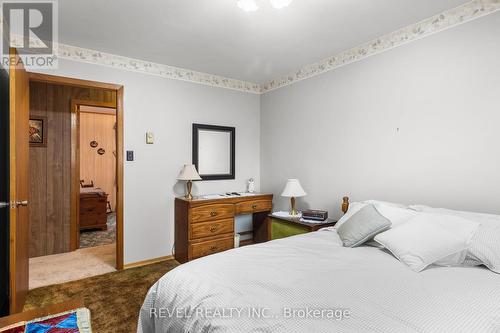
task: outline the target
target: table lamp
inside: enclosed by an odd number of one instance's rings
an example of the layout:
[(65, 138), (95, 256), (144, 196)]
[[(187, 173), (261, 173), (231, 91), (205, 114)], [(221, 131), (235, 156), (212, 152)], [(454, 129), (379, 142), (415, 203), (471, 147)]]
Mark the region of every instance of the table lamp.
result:
[(184, 197), (189, 200), (193, 199), (193, 197), (191, 193), (192, 187), (192, 181), (195, 180), (201, 180), (201, 178), (198, 173), (194, 165), (192, 164), (184, 164), (183, 168), (177, 178), (179, 180), (185, 180), (188, 182), (186, 183), (187, 189), (187, 195)]
[(284, 189), (281, 195), (283, 197), (290, 197), (291, 199), (291, 210), (290, 215), (295, 216), (299, 215), (298, 214), (295, 205), (295, 198), (298, 197), (302, 197), (306, 195), (306, 193), (303, 189), (298, 179), (288, 179)]

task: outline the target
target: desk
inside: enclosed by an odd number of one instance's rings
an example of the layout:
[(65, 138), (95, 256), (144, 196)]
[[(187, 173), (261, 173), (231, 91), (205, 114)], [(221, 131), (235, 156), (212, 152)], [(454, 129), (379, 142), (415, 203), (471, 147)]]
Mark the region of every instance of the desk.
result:
[(252, 195), (213, 198), (209, 199), (197, 198), (190, 200), (183, 197), (175, 199), (175, 258), (178, 262), (183, 263), (201, 257), (234, 248), (234, 217), (243, 214), (253, 214), (253, 232), (252, 243), (264, 242), (269, 240), (268, 214), (272, 211), (272, 194), (256, 194)]

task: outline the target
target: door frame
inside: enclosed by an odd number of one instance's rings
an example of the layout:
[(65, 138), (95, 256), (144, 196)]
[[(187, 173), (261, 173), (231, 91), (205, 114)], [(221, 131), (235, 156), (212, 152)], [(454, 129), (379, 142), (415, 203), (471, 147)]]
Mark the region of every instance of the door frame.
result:
[(10, 209), (9, 216), (9, 289), (9, 313), (21, 312), (29, 289), (29, 202), (29, 145), (28, 141), (29, 107), (29, 76), (16, 49), (10, 47), (9, 52), (10, 57), (15, 59), (16, 65), (8, 66), (9, 76), (9, 192)]
[(116, 108), (116, 120), (117, 124), (116, 135), (116, 152), (117, 150), (116, 163), (117, 168), (116, 173), (117, 181), (116, 192), (116, 268), (122, 271), (124, 264), (124, 239), (123, 235), (124, 193), (124, 145), (123, 126), (124, 118), (123, 103), (124, 89), (123, 85), (64, 77), (52, 75), (36, 73), (29, 73), (30, 77), (30, 81), (34, 81), (73, 86), (88, 88), (98, 88), (112, 90), (116, 91), (116, 104), (110, 103), (95, 102), (90, 100), (72, 100), (71, 105), (71, 211), (70, 244), (71, 251), (77, 250), (78, 244), (78, 232), (79, 198), (77, 189), (79, 189), (79, 149), (78, 145), (79, 137), (79, 131), (78, 112), (76, 112), (78, 105), (101, 106)]

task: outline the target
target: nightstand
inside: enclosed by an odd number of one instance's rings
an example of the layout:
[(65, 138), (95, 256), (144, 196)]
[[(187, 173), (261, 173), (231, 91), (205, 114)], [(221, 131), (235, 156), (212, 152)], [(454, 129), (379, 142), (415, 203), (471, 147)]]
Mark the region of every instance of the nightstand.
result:
[(271, 214), (268, 215), (270, 223), (270, 239), (277, 239), (306, 233), (316, 231), (322, 228), (327, 227), (334, 226), (338, 221), (331, 219), (318, 223), (313, 223), (301, 222), (299, 218), (283, 217), (278, 217)]

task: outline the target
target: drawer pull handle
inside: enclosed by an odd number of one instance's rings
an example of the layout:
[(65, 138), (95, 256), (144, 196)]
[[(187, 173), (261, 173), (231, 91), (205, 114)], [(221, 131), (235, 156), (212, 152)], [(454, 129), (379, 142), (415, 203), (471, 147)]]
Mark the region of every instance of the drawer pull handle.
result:
[(217, 212), (213, 211), (211, 213), (210, 211), (210, 216), (215, 217), (217, 214)]
[(212, 233), (216, 231), (217, 230), (217, 226), (211, 226), (209, 230), (211, 231), (209, 232), (213, 232)]
[(252, 209), (256, 209), (257, 207), (257, 206), (255, 203), (253, 206), (252, 204)]
[(213, 251), (217, 250), (217, 246), (212, 246), (211, 245), (210, 250)]

